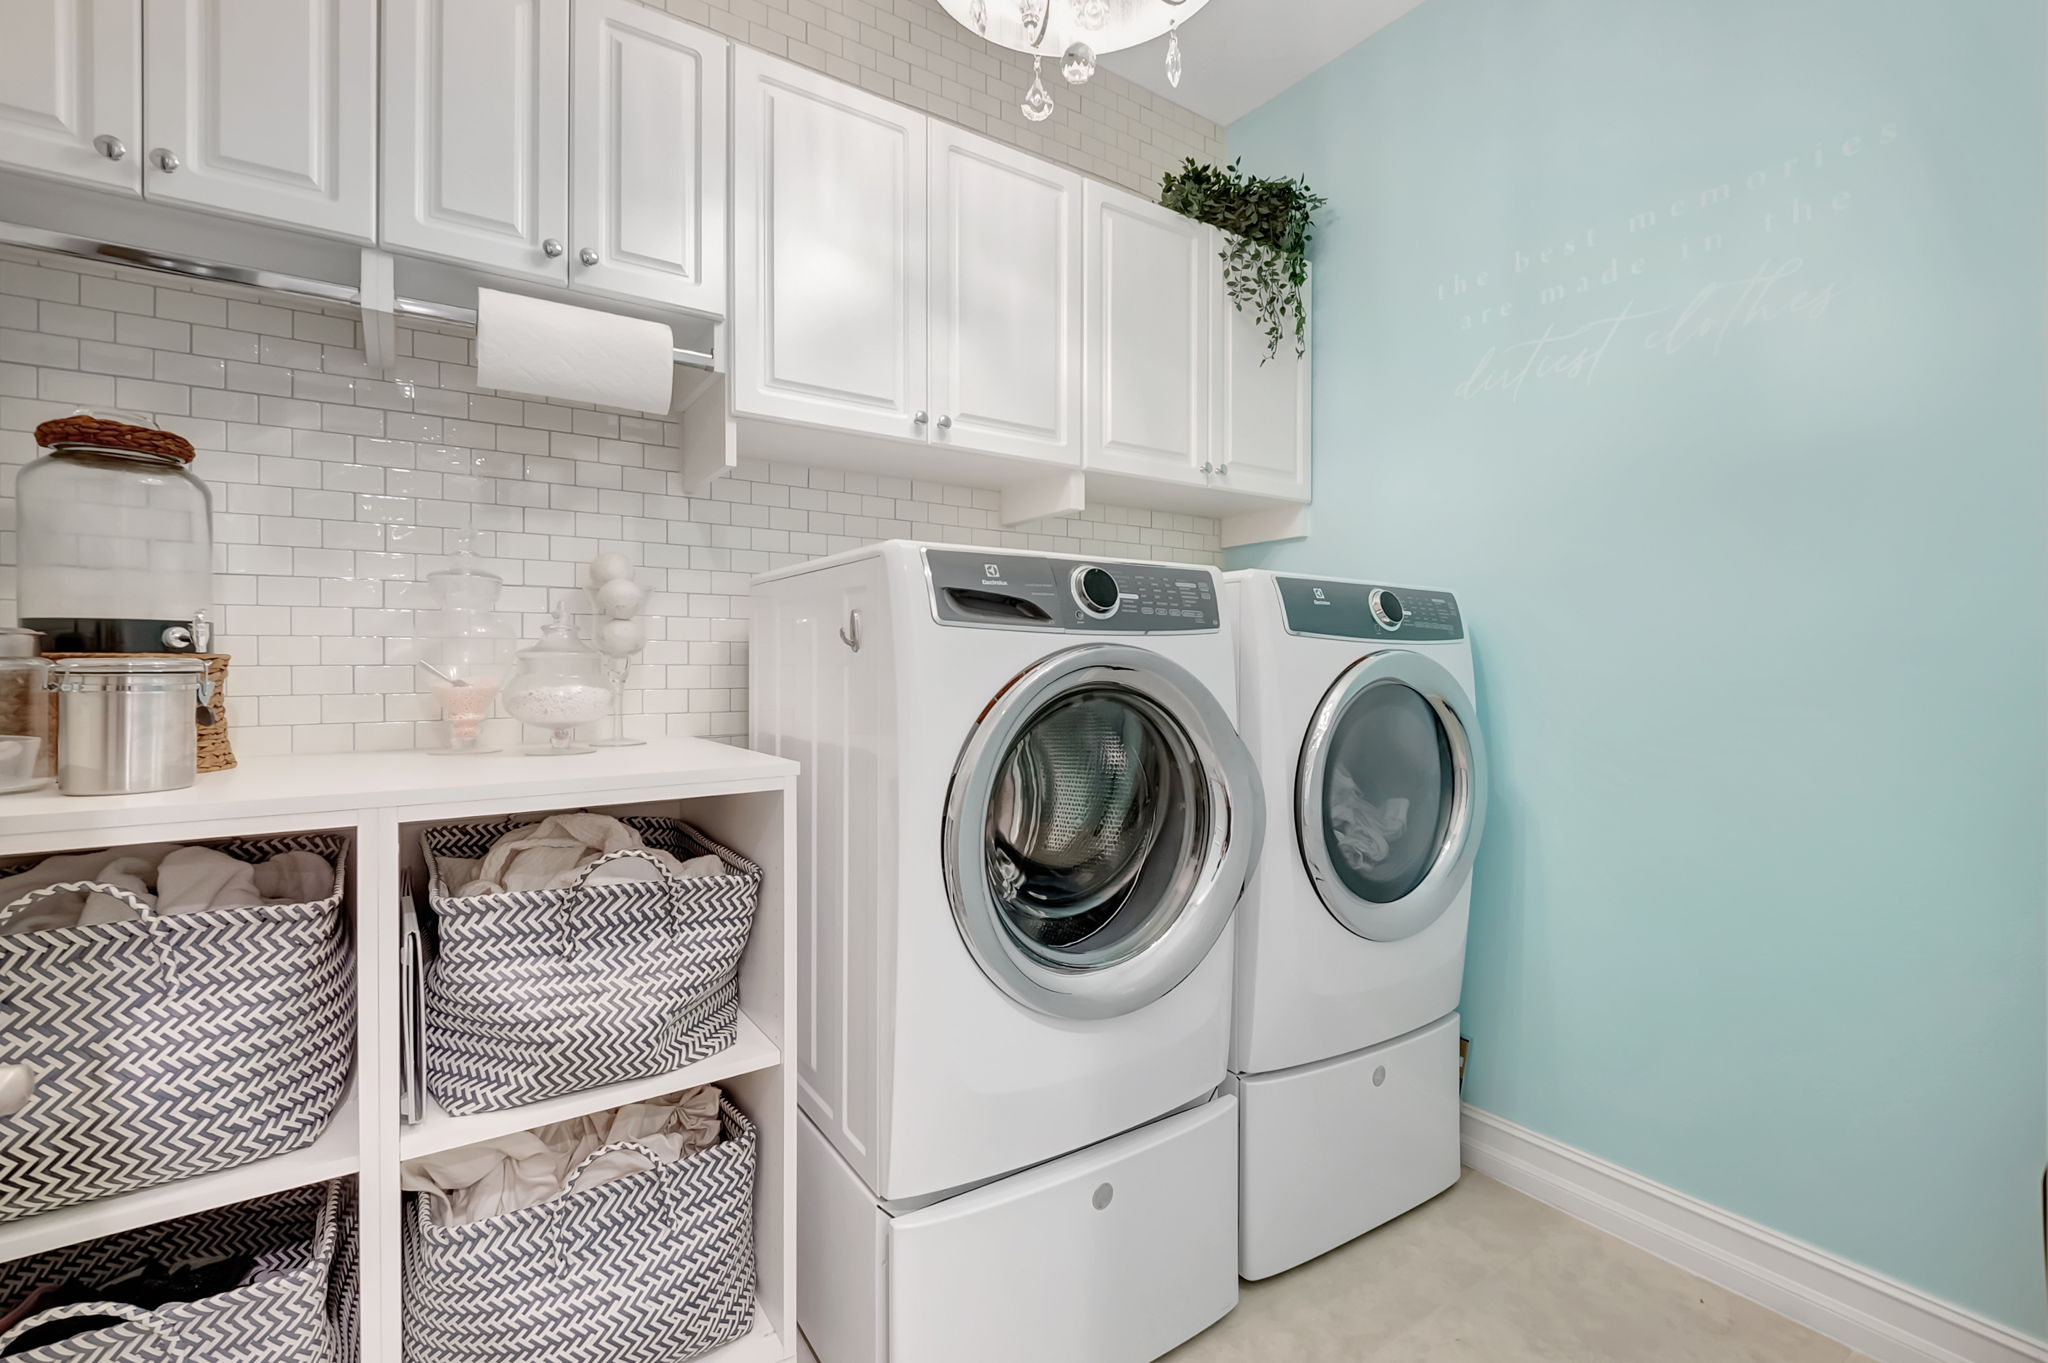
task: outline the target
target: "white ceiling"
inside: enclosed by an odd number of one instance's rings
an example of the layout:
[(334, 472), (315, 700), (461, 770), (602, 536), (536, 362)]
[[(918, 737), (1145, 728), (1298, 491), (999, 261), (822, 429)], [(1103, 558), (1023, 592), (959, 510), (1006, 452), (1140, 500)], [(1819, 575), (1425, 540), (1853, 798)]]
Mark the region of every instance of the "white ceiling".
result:
[(1182, 28), (1183, 78), (1178, 90), (1168, 85), (1164, 70), (1164, 38), (1101, 58), (1101, 65), (1218, 123), (1229, 124), (1264, 103), (1420, 4), (1423, 0), (1211, 0)]

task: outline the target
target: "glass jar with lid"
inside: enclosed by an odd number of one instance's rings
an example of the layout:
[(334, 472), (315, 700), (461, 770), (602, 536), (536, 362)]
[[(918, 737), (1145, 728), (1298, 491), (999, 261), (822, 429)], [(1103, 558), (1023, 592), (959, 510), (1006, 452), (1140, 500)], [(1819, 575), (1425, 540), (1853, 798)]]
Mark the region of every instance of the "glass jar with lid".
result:
[(55, 756), (50, 740), (51, 701), (48, 692), (49, 662), (40, 655), (41, 636), (34, 630), (0, 626), (0, 793), (41, 783), (54, 774)]
[(429, 573), (426, 580), (436, 599), (436, 609), (419, 613), (427, 650), (420, 661), (432, 678), (430, 689), (442, 709), (449, 730), (446, 745), (427, 750), (438, 755), (480, 755), (497, 751), (481, 742), (481, 733), (503, 682), (516, 634), (514, 618), (497, 609), (504, 580), (483, 568), (464, 534), (457, 533), (452, 567)]
[(205, 484), (189, 470), (195, 452), (189, 442), (136, 413), (85, 409), (37, 427), (36, 438), (46, 453), (20, 471), (16, 488), (19, 527), (18, 610), (22, 625), (40, 631), (50, 652), (182, 652), (202, 648), (192, 627), (212, 597), (211, 499)]
[(612, 695), (602, 655), (576, 635), (566, 603), (557, 606), (552, 620), (542, 628), (542, 638), (518, 653), (514, 675), (501, 696), (506, 712), (523, 723), (552, 730), (549, 746), (528, 750), (545, 756), (590, 753), (594, 748), (573, 742), (575, 727), (602, 719), (609, 711)]

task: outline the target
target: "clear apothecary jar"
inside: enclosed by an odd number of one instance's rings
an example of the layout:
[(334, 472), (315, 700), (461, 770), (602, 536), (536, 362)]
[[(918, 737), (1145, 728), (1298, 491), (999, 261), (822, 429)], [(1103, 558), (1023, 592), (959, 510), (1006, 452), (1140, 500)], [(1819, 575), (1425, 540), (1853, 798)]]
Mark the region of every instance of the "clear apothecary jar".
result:
[[(33, 630), (0, 626), (0, 744), (5, 746), (12, 761), (0, 764), (0, 792), (54, 775), (55, 755), (51, 737), (52, 700), (49, 692), (50, 664), (40, 653), (40, 634)], [(12, 745), (5, 744), (8, 737), (33, 739), (36, 755), (26, 760), (27, 770), (19, 770)]]
[[(126, 412), (82, 411), (52, 427), (96, 423), (108, 440), (53, 438), (45, 453), (22, 469), (16, 484), (19, 532), (18, 611), (22, 626), (41, 631), (47, 652), (182, 652), (192, 647), (191, 624), (212, 599), (211, 499), (205, 484), (190, 472), (192, 446), (142, 416)], [(116, 436), (135, 449), (109, 443)]]

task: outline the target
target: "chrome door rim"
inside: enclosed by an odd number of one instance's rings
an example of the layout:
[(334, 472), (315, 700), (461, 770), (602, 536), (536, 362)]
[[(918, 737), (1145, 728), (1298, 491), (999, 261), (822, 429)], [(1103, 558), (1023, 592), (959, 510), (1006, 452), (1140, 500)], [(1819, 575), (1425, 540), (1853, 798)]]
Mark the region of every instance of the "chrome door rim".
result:
[[(1448, 909), (1467, 881), (1483, 827), (1486, 802), (1486, 757), (1473, 703), (1458, 679), (1438, 662), (1412, 650), (1390, 649), (1362, 657), (1337, 678), (1318, 706), (1306, 732), (1297, 770), (1295, 809), (1296, 839), (1309, 879), (1327, 910), (1349, 931), (1368, 940), (1395, 941), (1424, 930)], [(1324, 796), (1332, 738), (1345, 711), (1370, 688), (1389, 684), (1403, 685), (1421, 696), (1435, 713), (1450, 747), (1453, 771), (1452, 809), (1437, 856), (1425, 878), (1406, 896), (1383, 904), (1365, 899), (1345, 885), (1330, 856), (1324, 831), (1327, 823)]]
[[(1200, 965), (1220, 939), (1254, 868), (1264, 827), (1263, 797), (1250, 754), (1221, 704), (1189, 671), (1159, 654), (1127, 645), (1089, 645), (1050, 656), (1019, 675), (988, 705), (964, 743), (948, 788), (941, 853), (949, 901), (961, 937), (984, 974), (1014, 1000), (1043, 1013), (1074, 1019), (1104, 1019), (1134, 1011), (1165, 996)], [(1030, 957), (1012, 938), (988, 884), (983, 822), (1008, 748), (1035, 715), (1062, 695), (1094, 687), (1131, 692), (1172, 719), (1195, 757), (1192, 776), (1210, 810), (1209, 835), (1188, 868), (1186, 903), (1130, 956), (1107, 965), (1083, 969), (1064, 968)]]

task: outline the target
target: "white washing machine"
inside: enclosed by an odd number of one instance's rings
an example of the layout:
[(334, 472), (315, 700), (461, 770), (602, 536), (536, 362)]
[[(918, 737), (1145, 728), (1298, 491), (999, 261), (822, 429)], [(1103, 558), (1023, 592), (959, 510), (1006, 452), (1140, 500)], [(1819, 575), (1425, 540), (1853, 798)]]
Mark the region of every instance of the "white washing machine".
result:
[(1262, 846), (1263, 792), (1233, 723), (1236, 662), (1213, 569), (894, 542), (766, 575), (754, 582), (750, 680), (754, 746), (799, 760), (799, 1037), (800, 1320), (822, 1363), (1143, 1363), (1205, 1328), (1236, 1302), (1236, 1112), (1226, 1082), (1233, 985), (1230, 919)]
[(1262, 861), (1236, 922), (1238, 976), (1232, 1066), (1240, 1110), (1240, 1273), (1255, 1280), (1293, 1267), (1385, 1222), (1448, 1188), (1459, 1177), (1458, 1017), (1473, 863), (1484, 823), (1487, 761), (1475, 707), (1471, 653), (1458, 603), (1451, 593), (1247, 570), (1225, 576), (1226, 615), (1239, 643), (1240, 727), (1263, 777), (1269, 814)]

